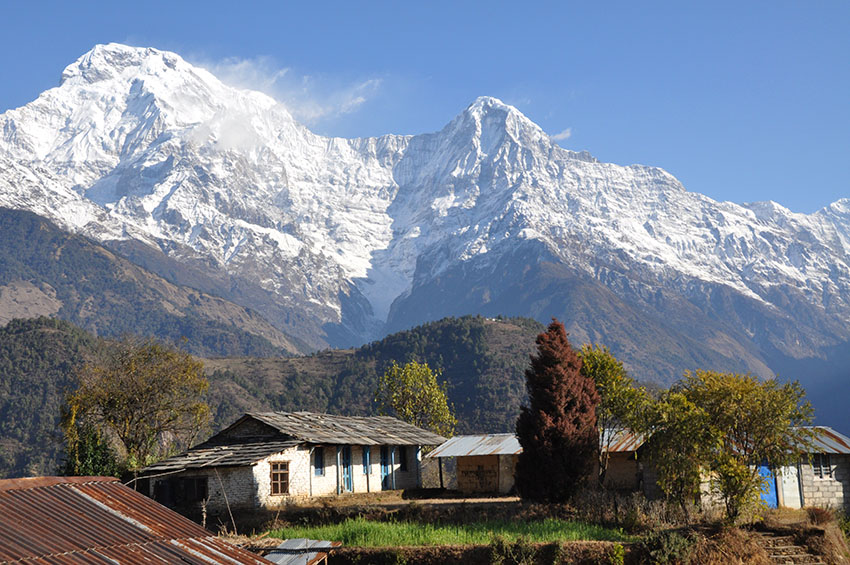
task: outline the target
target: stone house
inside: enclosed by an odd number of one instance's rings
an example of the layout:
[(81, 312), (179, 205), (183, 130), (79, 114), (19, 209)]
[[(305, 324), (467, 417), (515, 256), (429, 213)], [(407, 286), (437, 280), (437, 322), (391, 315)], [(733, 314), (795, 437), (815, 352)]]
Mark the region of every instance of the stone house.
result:
[(213, 515), (222, 515), (224, 511), (263, 509), (273, 510), (295, 499), (418, 487), (421, 481), (421, 446), (441, 444), (445, 438), (390, 417), (353, 417), (305, 412), (246, 413), (225, 429), (185, 453), (143, 468), (137, 488), (165, 505), (191, 512), (201, 509)]
[(810, 428), (814, 437), (806, 445), (806, 455), (794, 465), (775, 469), (763, 469), (762, 473), (767, 479), (767, 487), (761, 499), (769, 506), (779, 506), (797, 508), (814, 506), (823, 508), (850, 509), (850, 438), (826, 426), (815, 426)]

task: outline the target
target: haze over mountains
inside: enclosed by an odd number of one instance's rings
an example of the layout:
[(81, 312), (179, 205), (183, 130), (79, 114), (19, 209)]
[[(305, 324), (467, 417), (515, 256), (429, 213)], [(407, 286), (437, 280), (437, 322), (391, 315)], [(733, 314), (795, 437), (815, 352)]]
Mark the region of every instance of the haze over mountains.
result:
[(326, 138), (312, 133), (269, 96), (228, 86), (171, 52), (112, 44), (98, 46), (62, 71), (60, 84), (26, 106), (0, 114), (0, 206), (34, 212), (75, 233), (91, 237), (168, 280), (261, 312), (270, 324), (314, 348), (357, 345), (430, 320), (469, 313), (562, 319), (575, 340), (607, 343), (637, 377), (667, 382), (696, 367), (798, 377), (816, 395), (850, 374), (850, 198), (808, 215), (794, 213), (775, 203), (734, 204), (689, 192), (670, 174), (655, 166), (602, 164), (588, 154), (563, 149), (518, 110), (488, 96), (477, 99), (438, 133), (357, 139)]

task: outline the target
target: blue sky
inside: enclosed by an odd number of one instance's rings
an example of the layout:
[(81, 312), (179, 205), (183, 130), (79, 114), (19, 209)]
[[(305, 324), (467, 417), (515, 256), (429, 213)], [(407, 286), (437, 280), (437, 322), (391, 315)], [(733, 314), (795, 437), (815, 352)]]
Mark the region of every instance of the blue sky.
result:
[(25, 2), (4, 4), (0, 50), (0, 111), (25, 104), (56, 83), (63, 68), (95, 44), (113, 41), (171, 50), (225, 75), (227, 80), (267, 91), (283, 101), (316, 132), (348, 137), (437, 131), (479, 95), (492, 95), (516, 106), (569, 149), (589, 151), (599, 159), (622, 164), (639, 163), (660, 166), (677, 176), (687, 188), (721, 200), (750, 201), (771, 199), (799, 212), (811, 212), (850, 193), (850, 1), (816, 2), (620, 2), (482, 3), (474, 2), (332, 2), (325, 3), (243, 2)]

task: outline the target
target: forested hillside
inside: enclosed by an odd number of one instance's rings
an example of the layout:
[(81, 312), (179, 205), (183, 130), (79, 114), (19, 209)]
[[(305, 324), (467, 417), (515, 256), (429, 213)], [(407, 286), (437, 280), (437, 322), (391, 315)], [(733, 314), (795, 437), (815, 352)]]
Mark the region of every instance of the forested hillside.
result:
[(537, 335), (544, 328), (538, 322), (524, 318), (494, 319), (466, 315), (460, 318), (448, 318), (394, 334), (355, 350), (327, 350), (310, 356), (284, 359), (214, 359), (206, 361), (212, 384), (212, 397), (216, 412), (216, 421), (221, 424), (250, 409), (277, 410), (307, 410), (356, 415), (373, 413), (373, 392), (379, 376), (392, 361), (402, 362), (415, 360), (443, 370), (442, 378), (448, 382), (449, 400), (454, 404), (458, 419), (458, 432), (494, 432), (511, 431), (525, 394), (523, 375)]
[(187, 287), (175, 285), (137, 266), (84, 237), (64, 232), (48, 221), (32, 213), (0, 208), (0, 302), (0, 324), (10, 319), (50, 315), (66, 320), (102, 336), (117, 336), (126, 333), (155, 337), (177, 343), (184, 342), (189, 351), (198, 355), (280, 355), (297, 353), (299, 346), (257, 314), (245, 308)]
[(62, 441), (58, 424), (60, 407), (64, 393), (71, 385), (73, 372), (98, 346), (98, 341), (89, 334), (67, 322), (54, 319), (41, 318), (28, 320), (14, 320), (0, 329), (0, 478), (32, 475), (55, 474), (58, 470)]
[[(458, 431), (511, 431), (525, 394), (523, 374), (541, 324), (527, 319), (490, 319), (469, 316), (461, 318), (449, 318), (392, 335), (356, 350), (328, 350), (308, 356), (288, 358), (221, 358), (204, 360), (211, 382), (209, 400), (215, 417), (214, 428), (219, 429), (247, 410), (306, 410), (345, 414), (373, 414), (373, 396), (377, 378), (392, 361), (420, 360), (443, 370), (442, 378), (448, 381), (450, 401), (455, 405), (459, 422)], [(12, 321), (0, 329), (0, 478), (55, 473), (60, 465), (62, 446), (58, 423), (63, 395), (72, 385), (73, 371), (105, 343), (66, 321), (44, 318)]]

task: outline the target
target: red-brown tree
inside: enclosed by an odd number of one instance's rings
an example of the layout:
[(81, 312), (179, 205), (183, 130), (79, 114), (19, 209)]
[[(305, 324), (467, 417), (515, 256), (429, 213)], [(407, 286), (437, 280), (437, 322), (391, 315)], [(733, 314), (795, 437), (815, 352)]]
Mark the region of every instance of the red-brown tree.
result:
[(570, 345), (563, 324), (554, 319), (546, 331), (537, 336), (538, 354), (531, 357), (531, 367), (525, 371), (529, 405), (522, 407), (517, 423), (517, 435), (523, 450), (518, 460), (516, 472), (516, 487), (523, 498), (541, 501), (562, 502), (569, 498), (589, 475), (597, 458), (598, 434), (596, 423), (596, 409), (599, 399), (594, 381), (580, 373), (581, 359)]

